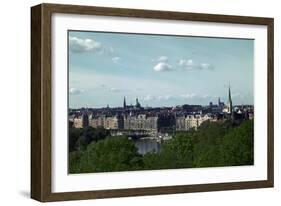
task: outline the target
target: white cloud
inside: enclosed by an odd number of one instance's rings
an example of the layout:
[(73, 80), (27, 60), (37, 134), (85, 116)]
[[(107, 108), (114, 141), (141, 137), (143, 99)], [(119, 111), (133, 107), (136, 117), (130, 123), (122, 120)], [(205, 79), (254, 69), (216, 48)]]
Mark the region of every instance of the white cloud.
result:
[(74, 88), (70, 88), (69, 93), (72, 95), (78, 95), (85, 92), (83, 91), (85, 90)]
[(206, 94), (201, 97), (205, 98), (209, 98), (208, 99), (213, 97), (207, 94)]
[(141, 98), (145, 101), (166, 101), (171, 100), (176, 98), (175, 96), (169, 95), (154, 96), (150, 94), (147, 95), (143, 98)]
[(112, 92), (120, 92), (121, 90), (117, 88), (112, 87), (112, 88), (109, 89), (111, 93)]
[(168, 57), (166, 56), (161, 56), (157, 59), (156, 63), (157, 61), (157, 63), (153, 68), (154, 71), (159, 72), (172, 71), (173, 69), (172, 64), (171, 66), (168, 62)]
[(170, 95), (165, 95), (163, 96), (159, 96), (158, 99), (161, 100), (167, 100), (165, 101), (173, 99), (174, 97)]
[(206, 69), (213, 70), (214, 68), (215, 67), (211, 64), (207, 63), (200, 63), (200, 68), (202, 69)]
[(167, 62), (168, 61), (168, 57), (166, 56), (161, 56), (158, 58), (158, 62)]
[(113, 57), (112, 60), (114, 63), (119, 63), (121, 59), (120, 57)]
[(165, 62), (160, 62), (156, 64), (153, 69), (155, 70), (153, 71), (159, 72), (172, 71), (173, 69), (171, 65)]
[(179, 96), (185, 99), (191, 99), (197, 96), (195, 93), (186, 93), (188, 94), (183, 94)]
[(153, 101), (161, 102), (170, 101), (178, 101), (195, 100), (200, 100), (205, 101), (209, 99), (213, 99), (215, 97), (208, 95), (199, 95), (195, 93), (185, 93), (187, 94), (175, 95), (166, 95), (154, 96), (149, 94), (145, 96), (145, 97), (141, 100), (150, 102)]
[(110, 53), (114, 53), (115, 52), (113, 47), (109, 47), (109, 51)]
[(168, 57), (166, 56), (160, 56), (157, 58), (151, 58), (150, 61), (153, 62), (168, 62)]
[(193, 64), (193, 60), (190, 59), (188, 60), (181, 59), (179, 62), (179, 66), (192, 66)]
[(70, 49), (71, 51), (76, 53), (89, 52), (101, 52), (102, 50), (102, 44), (93, 39), (87, 39), (89, 38), (84, 39), (76, 37), (71, 37), (70, 35), (69, 39), (69, 43)]
[[(213, 70), (214, 68), (214, 66), (212, 64), (203, 62), (199, 63), (193, 61), (195, 60), (189, 59), (182, 59), (180, 60), (179, 60), (178, 64), (182, 69), (186, 71), (197, 70)], [(176, 71), (176, 69), (173, 69), (172, 65), (170, 63), (169, 65), (169, 60), (167, 56), (161, 56), (156, 60), (157, 64), (153, 67), (154, 71), (160, 72), (169, 71)]]
[(142, 99), (145, 101), (151, 101), (156, 100), (156, 97), (149, 94), (147, 95)]
[(181, 59), (178, 63), (179, 66), (183, 68), (183, 69), (187, 71), (194, 70), (210, 70), (214, 69), (214, 66), (212, 64), (206, 63), (197, 63), (195, 62), (191, 59)]

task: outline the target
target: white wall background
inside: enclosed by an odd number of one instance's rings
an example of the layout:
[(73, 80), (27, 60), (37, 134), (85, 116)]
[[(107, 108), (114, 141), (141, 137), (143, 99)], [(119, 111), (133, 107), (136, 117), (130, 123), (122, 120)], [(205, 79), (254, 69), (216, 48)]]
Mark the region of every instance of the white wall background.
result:
[[(29, 199), (30, 171), (30, 7), (42, 2), (35, 0), (24, 1), (16, 0), (1, 1), (0, 14), (1, 16), (0, 21), (1, 25), (0, 38), (0, 89), (1, 93), (0, 110), (0, 124), (1, 128), (0, 137), (0, 201), (1, 205), (40, 205), (36, 201)], [(279, 105), (281, 104), (281, 98), (279, 90), (281, 86), (281, 76), (279, 68), (281, 67), (281, 49), (280, 45), (281, 31), (281, 15), (279, 1), (273, 0), (160, 0), (82, 0), (78, 1), (72, 0), (58, 0), (56, 1), (44, 1), (47, 3), (61, 3), (103, 6), (149, 9), (193, 12), (227, 14), (236, 15), (260, 16), (275, 17), (275, 22), (275, 140), (275, 188), (265, 189), (243, 190), (186, 194), (122, 198), (99, 200), (75, 201), (65, 202), (47, 203), (46, 205), (96, 205), (132, 205), (136, 206), (141, 205), (159, 205), (163, 206), (178, 205), (214, 205), (218, 206), (223, 205), (234, 206), (241, 205), (280, 205), (281, 197), (281, 143), (280, 139), (281, 133), (281, 113)]]

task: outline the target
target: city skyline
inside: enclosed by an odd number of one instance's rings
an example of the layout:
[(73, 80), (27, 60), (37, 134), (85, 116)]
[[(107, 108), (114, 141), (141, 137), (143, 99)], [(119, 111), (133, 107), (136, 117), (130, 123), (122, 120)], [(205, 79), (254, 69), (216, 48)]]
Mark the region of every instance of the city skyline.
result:
[(69, 31), (69, 108), (76, 108), (87, 107), (91, 108), (114, 107), (121, 107), (125, 95), (128, 106), (135, 103), (135, 98), (139, 99), (143, 106), (157, 107), (189, 104), (208, 105), (210, 101), (216, 104), (219, 98), (226, 104), (228, 84), (231, 84), (233, 104), (253, 104), (253, 62), (254, 54), (253, 50), (254, 44), (253, 40), (215, 38), (149, 35), (94, 32), (83, 32)]
[[(71, 107), (68, 109), (82, 109), (80, 108), (89, 109), (94, 109), (111, 108), (121, 108), (130, 107), (134, 107), (138, 104), (143, 108), (148, 108), (167, 107), (171, 107), (187, 105), (194, 106), (194, 105), (205, 106), (210, 106), (210, 103), (212, 103), (212, 105), (219, 105), (219, 103), (220, 101), (220, 104), (224, 104), (225, 108), (229, 101), (226, 98), (224, 102), (223, 99), (219, 97), (215, 100), (217, 101), (211, 101), (206, 104), (202, 105), (203, 104), (182, 104), (166, 106), (155, 106), (155, 107), (148, 105), (143, 105), (140, 101), (138, 97), (131, 101), (128, 101), (131, 103), (126, 103), (128, 102), (126, 96), (122, 97), (124, 98), (120, 98), (121, 102), (120, 100), (119, 105), (111, 107), (109, 104), (105, 104), (104, 106), (100, 107), (90, 107), (87, 105), (75, 108), (71, 108)], [(238, 106), (249, 105), (254, 105), (252, 104), (235, 104), (232, 106), (240, 105)], [(124, 106), (125, 105), (127, 106)]]

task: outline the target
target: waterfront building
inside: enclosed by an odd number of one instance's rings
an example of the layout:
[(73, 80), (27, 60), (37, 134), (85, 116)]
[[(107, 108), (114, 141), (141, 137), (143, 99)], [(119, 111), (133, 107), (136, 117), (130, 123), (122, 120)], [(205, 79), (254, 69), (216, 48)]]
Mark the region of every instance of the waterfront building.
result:
[(112, 130), (139, 130), (153, 132), (173, 132), (174, 130), (179, 131), (188, 131), (192, 129), (197, 130), (203, 122), (208, 121), (212, 122), (217, 121), (231, 120), (237, 123), (247, 119), (254, 119), (254, 105), (233, 105), (230, 86), (228, 87), (228, 98), (226, 106), (219, 98), (217, 104), (213, 104), (211, 101), (207, 106), (197, 105), (191, 105), (185, 104), (172, 107), (154, 107), (156, 108), (149, 107), (143, 108), (137, 97), (135, 105), (127, 105), (125, 96), (123, 100), (123, 106), (117, 107), (108, 107), (87, 109), (89, 108), (74, 109), (70, 109), (69, 118), (70, 125), (76, 128), (81, 128), (89, 126), (94, 128), (101, 127)]
[(186, 120), (185, 122), (186, 118), (185, 116), (178, 116), (180, 117), (176, 117), (176, 128), (175, 126), (176, 131), (183, 131), (187, 130), (186, 127)]
[(103, 115), (99, 116), (96, 116), (90, 115), (89, 122), (89, 126), (94, 127), (92, 128), (102, 127), (106, 129), (123, 129), (124, 127), (124, 123), (123, 119), (120, 115), (110, 116)]
[(158, 130), (158, 117), (156, 116), (149, 116), (145, 114), (140, 114), (138, 115), (128, 115), (124, 117), (124, 129), (127, 130), (150, 130), (150, 131), (154, 130)]
[(208, 121), (214, 122), (217, 121), (217, 117), (213, 115), (209, 114), (203, 114), (205, 115), (199, 114), (191, 114), (193, 115), (189, 115), (178, 117), (176, 117), (176, 130), (179, 131), (188, 131), (192, 129), (197, 130), (198, 128), (203, 122)]

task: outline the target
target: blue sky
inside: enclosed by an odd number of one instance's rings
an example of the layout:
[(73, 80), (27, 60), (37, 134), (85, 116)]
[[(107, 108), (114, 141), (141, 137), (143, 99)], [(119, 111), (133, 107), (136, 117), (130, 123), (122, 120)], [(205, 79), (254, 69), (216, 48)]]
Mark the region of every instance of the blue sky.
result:
[(234, 104), (253, 104), (254, 46), (254, 40), (179, 36), (151, 35), (114, 33), (69, 31), (69, 108), (90, 107), (97, 108), (109, 106), (111, 107), (122, 106), (124, 96), (126, 96), (127, 104), (135, 104), (135, 99), (139, 98), (140, 103), (144, 106), (170, 106), (186, 104), (197, 104), (206, 105), (212, 102), (217, 103), (218, 96), (223, 101), (227, 101), (228, 84), (230, 83)]

